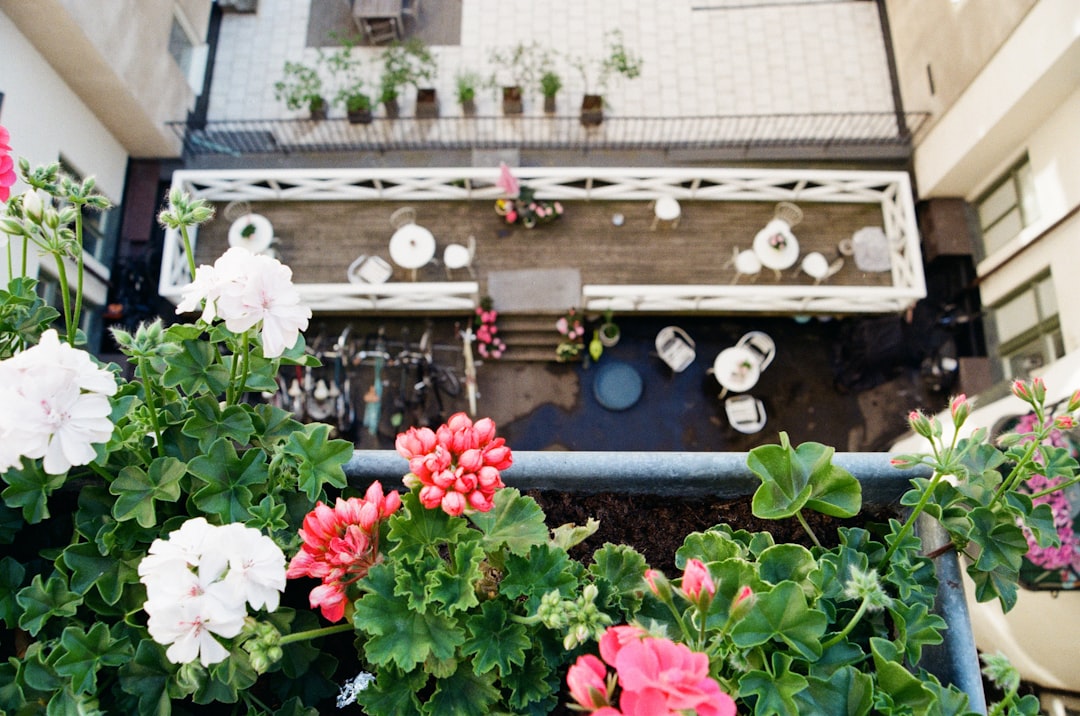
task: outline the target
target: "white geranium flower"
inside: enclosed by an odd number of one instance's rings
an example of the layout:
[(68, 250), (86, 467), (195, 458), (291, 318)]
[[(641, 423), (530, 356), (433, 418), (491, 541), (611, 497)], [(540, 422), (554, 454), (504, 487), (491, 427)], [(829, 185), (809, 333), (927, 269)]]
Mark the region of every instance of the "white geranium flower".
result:
[(223, 551), (228, 557), (228, 568), (225, 581), (255, 609), (263, 608), (271, 612), (277, 609), (281, 593), (286, 587), (286, 561), (284, 553), (271, 539), (261, 534), (258, 530), (235, 523), (219, 528), (218, 541), (227, 548)]
[[(148, 550), (148, 555), (139, 564), (138, 573), (145, 584), (161, 575), (171, 576), (182, 570), (191, 573), (192, 569), (200, 566), (204, 552), (215, 548), (213, 537), (216, 526), (210, 525), (204, 517), (197, 517), (186, 520), (180, 528), (169, 533), (166, 539), (155, 539)], [(210, 581), (220, 576), (215, 575)]]
[(230, 609), (218, 599), (210, 595), (202, 595), (195, 598), (156, 603), (148, 610), (149, 618), (147, 627), (150, 634), (158, 643), (170, 645), (166, 652), (167, 658), (174, 663), (189, 663), (199, 658), (204, 667), (222, 661), (229, 656), (229, 652), (213, 635), (231, 639), (239, 634), (243, 626), (246, 613), (243, 609)]
[(181, 288), (182, 299), (178, 304), (176, 310), (177, 314), (193, 312), (203, 303), (201, 319), (208, 324), (215, 318), (215, 303), (219, 289), (219, 282), (214, 267), (203, 265), (197, 268), (192, 282)]
[(74, 348), (59, 339), (56, 329), (49, 329), (42, 334), (38, 344), (13, 356), (2, 364), (16, 374), (7, 376), (15, 381), (33, 380), (35, 375), (60, 371), (68, 373), (79, 389), (105, 395), (112, 395), (116, 393), (117, 387), (115, 376), (110, 372), (97, 366), (86, 351)]

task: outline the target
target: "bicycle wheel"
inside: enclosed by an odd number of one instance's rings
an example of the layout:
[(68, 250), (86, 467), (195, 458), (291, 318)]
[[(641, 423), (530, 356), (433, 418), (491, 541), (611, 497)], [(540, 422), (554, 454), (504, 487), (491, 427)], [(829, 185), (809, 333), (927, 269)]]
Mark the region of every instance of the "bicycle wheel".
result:
[(461, 391), (461, 382), (457, 375), (451, 370), (442, 366), (431, 364), (429, 367), (430, 373), (438, 388), (444, 394), (453, 397), (460, 395)]

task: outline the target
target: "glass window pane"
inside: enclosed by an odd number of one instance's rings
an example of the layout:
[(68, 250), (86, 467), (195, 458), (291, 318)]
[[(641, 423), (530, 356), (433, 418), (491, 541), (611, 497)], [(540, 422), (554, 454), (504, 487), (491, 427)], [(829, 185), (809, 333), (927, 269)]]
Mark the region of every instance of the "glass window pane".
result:
[(171, 28), (168, 47), (171, 54), (187, 77), (192, 60), (193, 44), (184, 29), (174, 16)]
[(991, 254), (1001, 248), (1020, 233), (1023, 227), (1021, 215), (1019, 209), (1014, 207), (1012, 211), (991, 227), (985, 230), (983, 234), (983, 240), (986, 253)]
[(985, 229), (995, 223), (1004, 215), (1018, 204), (1014, 183), (1007, 180), (988, 196), (978, 203), (978, 212), (980, 220), (980, 226)]
[(1042, 319), (1045, 320), (1058, 315), (1058, 307), (1056, 299), (1056, 295), (1051, 278), (1047, 276), (1036, 284), (1035, 289), (1038, 299), (1039, 312)]
[(1005, 357), (1006, 367), (1010, 379), (1016, 379), (1029, 377), (1031, 371), (1041, 367), (1048, 362), (1044, 352), (1044, 341), (1040, 338)]
[(1035, 295), (1033, 291), (1026, 291), (1015, 298), (995, 309), (994, 314), (1000, 340), (1003, 344), (1040, 323), (1035, 301)]
[(1016, 180), (1019, 188), (1024, 227), (1038, 221), (1041, 216), (1037, 200), (1032, 170), (1029, 163), (1024, 163), (1016, 171)]

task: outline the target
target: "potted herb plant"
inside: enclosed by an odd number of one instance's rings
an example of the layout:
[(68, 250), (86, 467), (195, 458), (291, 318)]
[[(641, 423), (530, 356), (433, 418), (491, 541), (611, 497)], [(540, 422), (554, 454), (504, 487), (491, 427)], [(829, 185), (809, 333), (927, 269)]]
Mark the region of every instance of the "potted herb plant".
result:
[(349, 122), (367, 124), (372, 121), (372, 104), (370, 96), (363, 91), (364, 83), (361, 59), (352, 52), (356, 44), (346, 38), (342, 47), (325, 57), (325, 63), (331, 71), (338, 86), (335, 102), (344, 106)]
[[(581, 119), (582, 125), (593, 126), (603, 122), (604, 94), (612, 77), (619, 76), (629, 79), (634, 79), (640, 75), (643, 60), (626, 47), (620, 30), (611, 30), (607, 36), (607, 55), (597, 61), (579, 57), (571, 61), (582, 77), (585, 89), (582, 104)], [(590, 80), (595, 76), (595, 81)]]
[(283, 78), (274, 84), (275, 98), (285, 103), (286, 107), (291, 110), (307, 109), (312, 119), (325, 119), (327, 112), (327, 102), (322, 94), (323, 82), (317, 66), (312, 66), (297, 62), (286, 61), (283, 72)]
[(618, 325), (613, 322), (613, 313), (610, 309), (603, 313), (603, 318), (598, 330), (599, 340), (606, 347), (612, 347), (618, 343), (621, 333)]
[(542, 74), (540, 78), (540, 84), (541, 92), (544, 98), (544, 112), (551, 114), (556, 112), (556, 96), (562, 85), (561, 77), (553, 70), (549, 69)]
[(476, 107), (475, 103), (476, 91), (481, 81), (480, 76), (473, 72), (462, 72), (457, 75), (455, 79), (457, 100), (461, 106), (464, 116), (474, 116), (476, 112)]
[(526, 87), (531, 87), (536, 80), (537, 68), (543, 63), (545, 55), (536, 42), (529, 44), (519, 43), (511, 47), (496, 47), (490, 51), (490, 60), (497, 68), (490, 81), (491, 86), (501, 87), (503, 112), (507, 115), (523, 114), (523, 94)]
[[(412, 38), (404, 43), (394, 43), (385, 49), (382, 54), (383, 70), (380, 76), (380, 91), (379, 100), (384, 106), (388, 117), (396, 117), (399, 113), (398, 98), (405, 87), (410, 86), (418, 90), (422, 83), (429, 83), (436, 77), (437, 68), (434, 58), (424, 43), (417, 38)], [(433, 90), (428, 96), (434, 102), (435, 96)]]

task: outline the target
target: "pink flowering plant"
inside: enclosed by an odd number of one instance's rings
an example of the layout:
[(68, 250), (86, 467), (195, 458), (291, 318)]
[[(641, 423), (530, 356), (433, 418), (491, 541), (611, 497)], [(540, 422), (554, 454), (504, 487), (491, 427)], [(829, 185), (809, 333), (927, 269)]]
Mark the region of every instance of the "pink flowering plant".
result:
[(556, 349), (556, 358), (560, 361), (566, 361), (573, 360), (579, 357), (584, 347), (583, 337), (585, 332), (584, 322), (576, 308), (570, 308), (567, 313), (556, 320), (555, 329), (562, 338)]
[(477, 351), (482, 358), (499, 359), (505, 353), (507, 346), (499, 334), (499, 330), (497, 325), (498, 313), (494, 308), (490, 297), (485, 296), (475, 311), (474, 323)]

